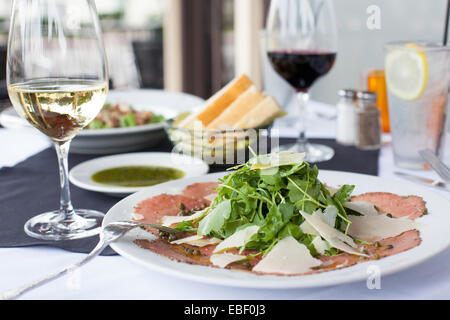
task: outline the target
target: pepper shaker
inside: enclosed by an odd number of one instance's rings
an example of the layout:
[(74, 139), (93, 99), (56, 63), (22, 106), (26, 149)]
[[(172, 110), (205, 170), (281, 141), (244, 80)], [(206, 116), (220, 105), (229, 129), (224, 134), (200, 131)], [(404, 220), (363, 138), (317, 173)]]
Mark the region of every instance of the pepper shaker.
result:
[(366, 91), (361, 91), (356, 94), (358, 100), (356, 113), (357, 123), (356, 147), (365, 150), (375, 150), (381, 148), (381, 133), (380, 112), (376, 105), (377, 93)]

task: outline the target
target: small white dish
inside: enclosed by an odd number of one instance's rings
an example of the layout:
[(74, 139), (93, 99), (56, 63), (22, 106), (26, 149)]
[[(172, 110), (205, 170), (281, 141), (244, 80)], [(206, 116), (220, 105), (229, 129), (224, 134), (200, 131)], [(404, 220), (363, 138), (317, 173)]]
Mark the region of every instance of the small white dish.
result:
[(109, 194), (115, 196), (122, 197), (141, 190), (147, 187), (126, 187), (114, 186), (97, 183), (92, 180), (92, 175), (100, 171), (108, 169), (126, 166), (157, 166), (173, 168), (183, 171), (185, 174), (183, 178), (190, 178), (206, 174), (209, 169), (208, 165), (202, 160), (188, 156), (175, 153), (151, 152), (145, 152), (143, 153), (132, 153), (109, 156), (98, 158), (81, 163), (71, 169), (69, 173), (69, 178), (71, 183), (80, 188), (87, 190)]

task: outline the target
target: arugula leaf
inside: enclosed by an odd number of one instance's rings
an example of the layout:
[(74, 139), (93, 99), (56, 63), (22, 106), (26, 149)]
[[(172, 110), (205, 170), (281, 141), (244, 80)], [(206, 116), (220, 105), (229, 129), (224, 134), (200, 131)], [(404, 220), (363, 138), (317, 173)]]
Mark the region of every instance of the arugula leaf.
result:
[(344, 185), (334, 194), (333, 199), (336, 201), (338, 201), (342, 204), (350, 200), (351, 194), (353, 191), (355, 187), (354, 185)]
[(343, 205), (346, 202), (351, 199), (350, 198), (351, 194), (355, 187), (354, 185), (343, 185), (334, 195), (332, 198), (336, 207), (339, 209), (338, 216), (341, 219), (336, 219), (336, 228), (340, 228), (342, 221), (345, 222), (346, 227), (345, 232), (346, 235), (347, 233), (351, 223), (348, 219), (347, 213)]
[(105, 123), (103, 121), (97, 120), (93, 120), (92, 122), (88, 124), (87, 128), (90, 129), (101, 129), (106, 127)]
[(211, 209), (200, 222), (198, 229), (198, 234), (203, 235), (210, 235), (212, 231), (217, 234), (222, 235), (221, 229), (224, 224), (226, 219), (230, 216), (231, 212), (231, 200), (225, 200), (217, 205), (216, 207)]
[(133, 114), (130, 113), (126, 115), (121, 117), (119, 121), (120, 123), (120, 127), (134, 127), (137, 125), (135, 117)]
[(290, 220), (294, 213), (294, 205), (291, 203), (281, 203), (278, 207), (279, 210), (282, 215), (282, 218), (285, 222)]
[(265, 222), (259, 230), (257, 234), (259, 238), (266, 242), (273, 240), (276, 236), (279, 230), (283, 227), (285, 223), (283, 219), (283, 214), (275, 204), (270, 209), (265, 218)]
[(270, 168), (268, 169), (264, 169), (260, 170), (260, 177), (263, 182), (268, 185), (274, 186), (281, 182), (281, 176), (280, 176), (278, 168)]
[(194, 225), (192, 221), (183, 221), (177, 225), (174, 229), (185, 232), (196, 232), (197, 230), (197, 229)]
[(281, 229), (278, 235), (278, 236), (280, 240), (286, 237), (291, 236), (298, 240), (304, 235), (304, 234), (299, 225), (292, 222), (289, 222)]
[(165, 121), (165, 119), (163, 115), (155, 114), (154, 113), (150, 119), (149, 119), (147, 123), (150, 124), (159, 123)]

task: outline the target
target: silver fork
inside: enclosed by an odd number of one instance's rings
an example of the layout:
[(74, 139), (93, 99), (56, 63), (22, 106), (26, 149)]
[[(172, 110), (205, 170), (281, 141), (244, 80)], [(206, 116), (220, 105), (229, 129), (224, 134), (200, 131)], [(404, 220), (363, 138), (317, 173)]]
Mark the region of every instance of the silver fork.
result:
[(94, 249), (84, 258), (80, 261), (62, 269), (61, 270), (46, 277), (23, 286), (6, 291), (0, 295), (0, 300), (5, 300), (14, 299), (31, 290), (45, 284), (66, 274), (80, 267), (90, 261), (104, 250), (109, 244), (125, 235), (129, 231), (137, 227), (150, 226), (158, 229), (164, 232), (173, 233), (177, 233), (180, 231), (157, 225), (140, 223), (129, 221), (120, 221), (118, 222), (113, 222), (105, 226), (100, 233), (100, 240)]
[(427, 149), (419, 151), (419, 153), (425, 161), (444, 181), (445, 182), (450, 182), (450, 170), (430, 149)]

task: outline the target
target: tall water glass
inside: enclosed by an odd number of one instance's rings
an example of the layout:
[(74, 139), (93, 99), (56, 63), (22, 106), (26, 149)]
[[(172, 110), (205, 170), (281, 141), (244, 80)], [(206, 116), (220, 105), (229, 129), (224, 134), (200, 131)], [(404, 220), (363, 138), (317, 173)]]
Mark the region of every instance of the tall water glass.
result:
[(442, 158), (446, 127), (447, 105), (447, 98), (449, 90), (450, 73), (449, 66), (450, 48), (437, 44), (421, 42), (409, 43), (405, 41), (386, 44), (385, 68), (388, 93), (388, 100), (394, 159), (396, 166), (411, 169), (424, 169), (428, 168), (418, 151), (429, 148)]

